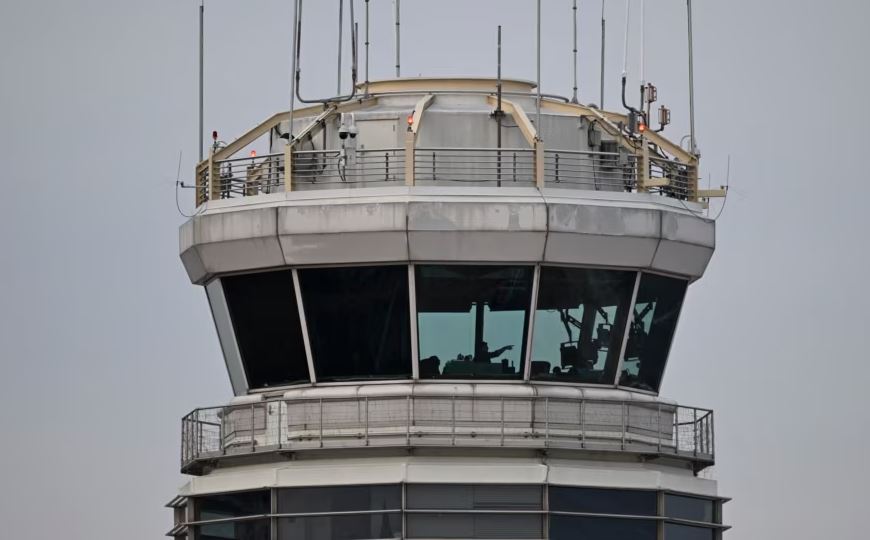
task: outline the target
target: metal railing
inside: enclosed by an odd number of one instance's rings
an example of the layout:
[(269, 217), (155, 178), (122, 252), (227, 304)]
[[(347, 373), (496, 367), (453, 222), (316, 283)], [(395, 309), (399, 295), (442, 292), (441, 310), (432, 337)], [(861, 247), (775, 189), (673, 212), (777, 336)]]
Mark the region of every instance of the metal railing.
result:
[(416, 148), (415, 152), (414, 171), (416, 184), (465, 183), (485, 184), (499, 186), (535, 186), (535, 154), (532, 148)]
[(551, 187), (577, 187), (581, 189), (634, 192), (637, 186), (638, 170), (637, 156), (625, 153), (559, 150), (544, 150), (544, 168), (545, 184)]
[(692, 166), (679, 162), (658, 157), (649, 157), (649, 178), (654, 181), (659, 180), (666, 180), (668, 185), (656, 188), (651, 188), (650, 191), (659, 192), (671, 198), (682, 200), (688, 200), (695, 197), (692, 191), (692, 180), (694, 176), (694, 169)]
[(364, 184), (372, 186), (392, 182), (404, 182), (404, 149), (396, 148), (387, 148), (374, 150), (360, 149), (334, 150), (301, 150), (293, 152), (292, 180), (301, 190), (312, 184), (335, 187), (346, 185)]
[(714, 462), (713, 412), (705, 409), (650, 402), (532, 397), (492, 397), (457, 395), (407, 395), (375, 397), (280, 399), (249, 404), (196, 409), (182, 419), (181, 467), (183, 472), (197, 474), (204, 463), (218, 459), (273, 452), (289, 452), (330, 448), (392, 447), (496, 447), (608, 451), (670, 456), (690, 460), (698, 471)]
[(284, 154), (268, 154), (266, 155), (222, 160), (215, 163), (215, 169), (219, 180), (216, 188), (220, 194), (218, 198), (225, 199), (283, 191)]

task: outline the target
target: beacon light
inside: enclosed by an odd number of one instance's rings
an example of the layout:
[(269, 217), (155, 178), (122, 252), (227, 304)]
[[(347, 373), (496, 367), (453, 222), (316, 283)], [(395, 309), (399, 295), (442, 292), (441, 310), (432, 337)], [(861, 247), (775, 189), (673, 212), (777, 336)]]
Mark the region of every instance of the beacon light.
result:
[(214, 141), (217, 141), (218, 139), (218, 133), (216, 130), (212, 132), (212, 137)]
[(251, 158), (255, 158), (257, 154), (255, 149), (250, 151), (250, 156)]

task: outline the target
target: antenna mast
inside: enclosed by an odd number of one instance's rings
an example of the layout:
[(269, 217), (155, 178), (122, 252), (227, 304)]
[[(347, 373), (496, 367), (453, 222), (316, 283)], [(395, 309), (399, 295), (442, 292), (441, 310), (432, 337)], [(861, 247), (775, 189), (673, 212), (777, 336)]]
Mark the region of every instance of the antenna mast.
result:
[(400, 77), (400, 6), (400, 0), (394, 0), (395, 11), (394, 15), (395, 19), (395, 58), (396, 78)]
[(600, 106), (603, 111), (604, 109), (605, 70), (605, 31), (606, 33), (605, 24), (605, 0), (602, 0), (601, 5), (601, 45), (600, 49), (601, 54), (600, 69)]
[(573, 90), (572, 103), (578, 103), (578, 65), (577, 61), (578, 53), (578, 49), (577, 45), (578, 41), (577, 18), (577, 0), (573, 0), (573, 5), (573, 79)]
[(204, 158), (204, 124), (204, 56), (204, 0), (201, 0), (199, 10), (199, 130), (199, 135), (198, 140), (199, 150), (198, 154), (200, 163)]
[(688, 57), (689, 79), (689, 102), (690, 124), (690, 149), (691, 153), (697, 155), (697, 150), (695, 134), (694, 105), (693, 61), (693, 38), (692, 29), (693, 25), (692, 16), (692, 0), (687, 0), (688, 37)]

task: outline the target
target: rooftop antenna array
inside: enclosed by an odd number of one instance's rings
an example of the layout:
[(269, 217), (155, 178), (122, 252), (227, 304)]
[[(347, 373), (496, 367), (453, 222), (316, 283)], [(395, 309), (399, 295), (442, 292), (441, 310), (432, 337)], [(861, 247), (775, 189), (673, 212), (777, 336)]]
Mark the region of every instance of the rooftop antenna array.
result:
[(602, 0), (601, 5), (601, 40), (600, 51), (601, 55), (600, 62), (600, 99), (599, 106), (604, 111), (605, 72), (605, 38), (606, 34), (605, 11), (605, 0)]

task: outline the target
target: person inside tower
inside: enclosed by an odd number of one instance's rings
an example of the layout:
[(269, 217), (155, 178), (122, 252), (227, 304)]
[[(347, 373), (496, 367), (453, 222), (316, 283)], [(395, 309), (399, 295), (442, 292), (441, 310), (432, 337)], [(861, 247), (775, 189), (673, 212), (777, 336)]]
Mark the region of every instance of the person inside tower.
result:
[(502, 355), (506, 351), (513, 349), (513, 345), (507, 345), (493, 351), (489, 351), (488, 343), (484, 341), (481, 341), (474, 355), (474, 361), (480, 363), (490, 363), (495, 359)]

